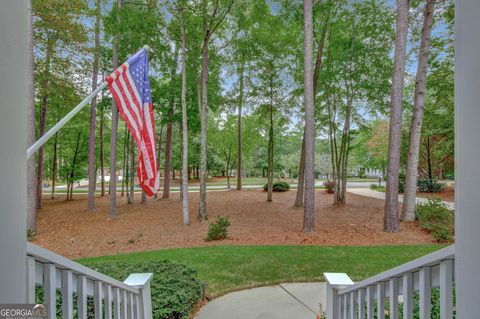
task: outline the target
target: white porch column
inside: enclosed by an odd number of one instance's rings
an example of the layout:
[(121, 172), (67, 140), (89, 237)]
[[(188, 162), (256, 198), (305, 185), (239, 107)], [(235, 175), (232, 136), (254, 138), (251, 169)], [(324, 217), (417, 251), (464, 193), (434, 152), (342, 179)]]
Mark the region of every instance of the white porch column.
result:
[(455, 265), (457, 309), (457, 319), (464, 319), (477, 318), (480, 313), (480, 307), (478, 290), (480, 286), (480, 251), (479, 247), (480, 239), (480, 203), (479, 199), (480, 179), (480, 170), (478, 164), (480, 160), (480, 63), (480, 38), (478, 32), (480, 28), (480, 0), (456, 0), (456, 58), (455, 81), (455, 173), (456, 187), (455, 191), (456, 221), (456, 258)]
[(27, 57), (27, 0), (0, 0), (0, 303), (23, 303), (27, 301), (26, 282), (26, 142), (27, 69), (26, 65)]

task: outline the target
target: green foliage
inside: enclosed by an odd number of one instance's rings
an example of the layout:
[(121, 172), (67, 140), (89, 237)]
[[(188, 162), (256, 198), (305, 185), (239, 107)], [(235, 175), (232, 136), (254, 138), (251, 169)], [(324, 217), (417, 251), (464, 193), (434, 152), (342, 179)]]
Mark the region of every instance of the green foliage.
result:
[(399, 175), (399, 179), (398, 184), (399, 182), (398, 191), (400, 193), (404, 193), (405, 187), (405, 182), (406, 176), (404, 172), (400, 172)]
[(85, 264), (89, 267), (114, 278), (123, 281), (130, 273), (153, 273), (153, 277), (151, 283), (152, 304), (153, 318), (160, 319), (188, 318), (195, 305), (199, 302), (202, 292), (202, 287), (201, 283), (197, 277), (197, 272), (191, 267), (181, 262), (165, 260), (159, 260), (155, 261), (147, 261), (125, 262), (121, 261), (111, 262), (93, 262)]
[(417, 185), (420, 192), (422, 192), (435, 193), (444, 191), (446, 186), (444, 183), (439, 183), (437, 179), (422, 179), (417, 181)]
[(446, 205), (438, 198), (428, 199), (427, 204), (418, 204), (416, 211), (416, 217), (421, 227), (429, 231), (433, 238), (438, 242), (446, 242), (454, 240), (454, 213), (448, 209)]
[[(284, 181), (275, 181), (272, 186), (272, 190), (275, 192), (285, 192), (289, 190), (290, 190), (290, 184)], [(265, 184), (263, 188), (266, 192), (268, 189), (268, 184)]]
[(35, 238), (36, 234), (36, 232), (35, 231), (31, 229), (27, 229), (27, 240), (31, 241), (32, 240)]
[(227, 238), (228, 232), (228, 228), (231, 224), (231, 223), (228, 217), (217, 217), (215, 222), (214, 223), (210, 223), (208, 231), (207, 236), (205, 239), (206, 241), (219, 240)]

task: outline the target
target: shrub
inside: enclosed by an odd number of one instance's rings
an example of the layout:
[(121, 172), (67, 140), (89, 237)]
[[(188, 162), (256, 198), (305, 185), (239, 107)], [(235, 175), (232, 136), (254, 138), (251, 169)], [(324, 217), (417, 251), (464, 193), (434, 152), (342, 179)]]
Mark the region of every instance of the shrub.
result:
[(416, 217), (421, 227), (429, 231), (435, 241), (440, 242), (452, 241), (454, 237), (454, 213), (448, 209), (446, 205), (442, 203), (440, 199), (436, 198), (427, 200), (429, 201), (425, 204), (418, 204), (416, 211)]
[(399, 185), (398, 189), (399, 193), (404, 193), (405, 182), (406, 176), (404, 172), (400, 172), (399, 175)]
[[(285, 192), (289, 190), (290, 189), (290, 185), (287, 182), (283, 181), (276, 181), (278, 182), (274, 182), (272, 186), (272, 190), (275, 192)], [(265, 184), (263, 188), (266, 192), (268, 189), (268, 184)]]
[(227, 237), (228, 233), (228, 228), (231, 224), (228, 217), (217, 217), (216, 221), (215, 222), (210, 224), (209, 227), (207, 236), (205, 239), (206, 241), (219, 240), (224, 239)]
[(444, 183), (440, 183), (435, 179), (422, 179), (417, 181), (417, 185), (420, 192), (426, 192), (433, 193), (440, 192), (444, 191), (446, 186)]
[(326, 187), (327, 193), (334, 193), (334, 190), (333, 189), (335, 185), (334, 181), (329, 180), (325, 182), (322, 184)]
[(197, 271), (181, 262), (164, 260), (158, 261), (130, 262), (118, 262), (114, 261), (91, 263), (87, 263), (87, 266), (121, 281), (125, 280), (128, 275), (132, 273), (141, 273), (150, 272), (154, 273), (151, 283), (152, 309), (154, 319), (173, 319), (188, 318), (194, 307), (200, 300), (202, 293), (202, 283), (197, 279)]

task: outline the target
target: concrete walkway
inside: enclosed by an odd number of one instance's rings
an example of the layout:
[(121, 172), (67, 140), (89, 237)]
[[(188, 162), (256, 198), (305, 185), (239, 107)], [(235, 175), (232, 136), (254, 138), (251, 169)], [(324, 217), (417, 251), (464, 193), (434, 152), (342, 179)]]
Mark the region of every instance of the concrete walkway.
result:
[(197, 319), (304, 319), (316, 319), (317, 314), (325, 307), (326, 298), (325, 291), (325, 283), (286, 283), (273, 286), (263, 287), (233, 292), (213, 300), (201, 308), (194, 318)]
[[(363, 188), (347, 188), (347, 192), (349, 192), (358, 195), (365, 196), (373, 198), (385, 200), (385, 193), (369, 189)], [(442, 201), (449, 209), (454, 210), (455, 210), (455, 203), (453, 202)], [(416, 199), (417, 203), (419, 203), (423, 204), (429, 201), (427, 200), (429, 199), (425, 198), (417, 197)], [(403, 202), (403, 195), (399, 195), (399, 202)]]

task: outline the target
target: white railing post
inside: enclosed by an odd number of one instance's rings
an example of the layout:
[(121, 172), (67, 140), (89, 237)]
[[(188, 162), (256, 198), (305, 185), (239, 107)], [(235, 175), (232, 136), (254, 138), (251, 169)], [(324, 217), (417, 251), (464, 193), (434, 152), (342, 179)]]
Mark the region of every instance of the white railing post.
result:
[[(347, 274), (343, 273), (324, 273), (324, 278), (327, 284), (326, 291), (326, 319), (340, 319), (340, 318), (342, 312), (340, 311), (342, 307), (340, 303), (340, 299), (338, 295), (338, 290), (353, 285), (354, 283)], [(343, 314), (347, 314), (347, 309), (343, 309)], [(346, 297), (345, 295), (345, 300), (347, 300)]]
[(25, 151), (27, 144), (26, 136), (27, 126), (27, 50), (28, 1), (1, 1), (0, 18), (0, 112), (0, 175), (2, 179), (0, 186), (0, 254), (0, 303), (26, 303), (28, 298), (27, 291), (26, 234), (26, 193), (27, 189), (26, 180), (27, 161)]
[(136, 274), (132, 274), (128, 276), (124, 283), (135, 288), (139, 289), (140, 293), (140, 314), (141, 318), (146, 319), (152, 319), (152, 312), (151, 295), (150, 282), (153, 276), (153, 273), (140, 273)]
[(480, 26), (480, 0), (456, 0), (455, 5), (455, 95), (455, 204), (456, 208), (455, 217), (455, 239), (457, 250), (455, 265), (456, 308), (456, 318), (463, 319), (478, 318), (480, 313), (479, 291), (480, 283), (479, 271), (480, 267), (480, 255), (478, 251), (480, 236), (479, 228), (480, 222), (480, 215), (478, 209), (478, 182), (480, 178), (480, 172), (478, 165), (480, 154), (480, 141), (478, 137), (480, 113), (480, 59), (480, 38), (477, 33)]

